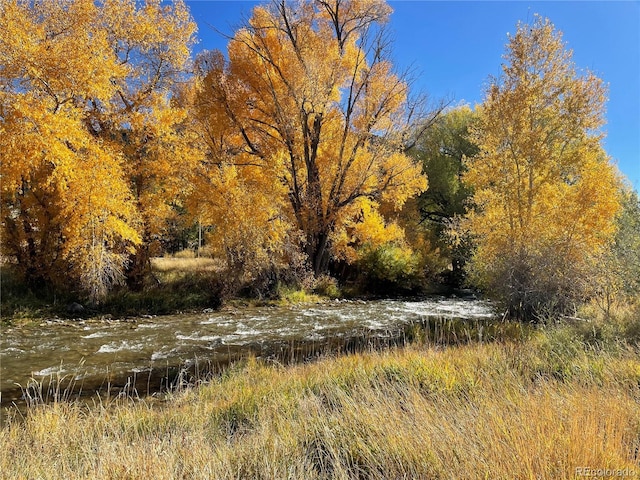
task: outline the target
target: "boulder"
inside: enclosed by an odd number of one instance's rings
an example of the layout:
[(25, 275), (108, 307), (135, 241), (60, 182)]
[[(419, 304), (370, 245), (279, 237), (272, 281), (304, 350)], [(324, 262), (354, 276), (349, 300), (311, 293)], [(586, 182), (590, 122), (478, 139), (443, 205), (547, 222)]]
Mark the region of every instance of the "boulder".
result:
[(72, 302), (66, 306), (66, 309), (67, 313), (73, 314), (77, 314), (81, 313), (85, 311), (85, 309), (81, 304), (74, 302)]

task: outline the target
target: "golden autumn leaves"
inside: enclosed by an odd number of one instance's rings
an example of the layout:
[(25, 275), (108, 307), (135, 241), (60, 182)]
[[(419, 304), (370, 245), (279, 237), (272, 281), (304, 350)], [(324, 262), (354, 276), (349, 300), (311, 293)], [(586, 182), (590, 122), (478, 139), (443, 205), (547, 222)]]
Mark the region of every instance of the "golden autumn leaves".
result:
[(182, 108), (171, 105), (171, 93), (188, 61), (195, 28), (183, 3), (167, 6), (152, 0), (139, 7), (134, 1), (61, 0), (34, 2), (8, 0), (0, 3), (0, 66), (0, 149), (2, 160), (3, 252), (15, 257), (28, 280), (34, 283), (77, 284), (94, 300), (102, 299), (110, 287), (124, 278), (126, 265), (148, 237), (159, 229), (166, 203), (182, 188), (176, 184), (177, 161), (170, 152), (180, 148), (180, 163), (187, 159), (177, 127), (186, 114)]
[[(404, 153), (401, 134), (406, 118), (407, 84), (392, 72), (391, 66), (382, 53), (383, 38), (377, 24), (386, 20), (391, 10), (382, 1), (354, 2), (303, 2), (292, 5), (286, 2), (274, 2), (269, 6), (256, 8), (250, 21), (229, 41), (228, 62), (219, 54), (211, 53), (200, 56), (196, 98), (198, 121), (205, 127), (208, 156), (224, 176), (231, 176), (244, 186), (249, 186), (256, 205), (270, 205), (272, 222), (272, 238), (282, 239), (275, 231), (278, 227), (302, 232), (307, 256), (316, 275), (325, 271), (331, 255), (352, 259), (347, 246), (337, 240), (356, 216), (366, 222), (384, 225), (376, 211), (380, 201), (400, 208), (406, 199), (426, 189), (426, 181), (419, 167)], [(227, 189), (207, 164), (197, 189), (206, 197), (224, 196), (220, 189)], [(235, 216), (238, 222), (247, 222), (246, 229), (265, 229), (262, 211), (257, 214), (238, 211)], [(226, 211), (206, 202), (202, 205), (211, 223), (220, 224)], [(232, 231), (222, 228), (214, 232), (217, 244), (228, 244)], [(266, 236), (258, 245), (267, 250), (274, 250)]]
[[(59, 0), (44, 2), (9, 0), (0, 2), (0, 76), (0, 153), (2, 160), (3, 253), (15, 257), (25, 276), (32, 281), (66, 283), (70, 278), (96, 302), (126, 276), (132, 287), (141, 280), (154, 246), (163, 235), (176, 206), (186, 209), (193, 219), (211, 227), (210, 243), (229, 268), (249, 272), (284, 266), (303, 255), (314, 274), (325, 273), (331, 260), (357, 262), (361, 250), (389, 244), (406, 256), (411, 250), (401, 227), (392, 220), (408, 200), (427, 189), (423, 168), (407, 154), (410, 138), (430, 123), (425, 117), (414, 119), (407, 82), (391, 68), (383, 27), (392, 11), (383, 0), (335, 0), (275, 1), (255, 8), (252, 17), (229, 41), (227, 57), (219, 52), (202, 52), (190, 66), (195, 26), (183, 2), (116, 0)], [(538, 23), (530, 35), (523, 27), (510, 42), (504, 78), (488, 91), (473, 137), (482, 153), (467, 162), (466, 181), (475, 187), (477, 209), (464, 223), (478, 241), (475, 267), (480, 277), (509, 252), (554, 250), (554, 254), (577, 260), (584, 249), (598, 249), (606, 243), (617, 208), (617, 180), (594, 132), (601, 124), (605, 90), (594, 76), (578, 77), (551, 25)]]
[(519, 25), (517, 32), (508, 42), (502, 77), (493, 80), (482, 106), (478, 108), (479, 120), (472, 132), (472, 138), (480, 149), (480, 154), (470, 161), (464, 180), (475, 189), (473, 198), (478, 208), (465, 219), (465, 227), (476, 236), (477, 246), (472, 262), (477, 282), (494, 291), (518, 314), (529, 315), (552, 297), (554, 304), (552, 310), (569, 308), (577, 296), (584, 294), (584, 282), (594, 281), (588, 265), (606, 250), (615, 233), (615, 219), (620, 207), (620, 180), (601, 145), (606, 89), (602, 81), (589, 72), (579, 77), (561, 38), (549, 21), (537, 16), (533, 26)]

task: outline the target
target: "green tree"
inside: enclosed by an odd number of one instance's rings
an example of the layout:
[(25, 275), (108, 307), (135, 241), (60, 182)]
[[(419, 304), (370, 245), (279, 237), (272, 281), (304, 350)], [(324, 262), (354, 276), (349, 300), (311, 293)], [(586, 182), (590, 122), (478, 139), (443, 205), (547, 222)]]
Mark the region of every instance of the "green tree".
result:
[(613, 249), (619, 261), (621, 268), (622, 283), (624, 291), (627, 295), (636, 296), (640, 294), (640, 199), (637, 192), (632, 190), (627, 190), (623, 193), (622, 204), (622, 210), (618, 220), (618, 231), (615, 238)]
[(588, 290), (592, 298), (602, 310), (606, 316), (610, 317), (614, 305), (639, 299), (640, 289), (640, 202), (637, 192), (626, 188), (622, 192), (622, 209), (617, 219), (618, 230), (609, 249), (593, 257), (591, 263), (591, 273), (585, 286)]
[(449, 111), (437, 118), (410, 152), (412, 156), (422, 163), (424, 171), (428, 179), (429, 189), (417, 198), (417, 208), (419, 209), (420, 223), (431, 235), (431, 242), (451, 266), (451, 280), (454, 286), (459, 286), (463, 279), (463, 268), (470, 251), (469, 239), (451, 235), (452, 228), (459, 219), (467, 213), (471, 189), (461, 180), (465, 169), (464, 159), (473, 157), (478, 151), (478, 147), (469, 138), (469, 130), (476, 118), (472, 110), (467, 105)]

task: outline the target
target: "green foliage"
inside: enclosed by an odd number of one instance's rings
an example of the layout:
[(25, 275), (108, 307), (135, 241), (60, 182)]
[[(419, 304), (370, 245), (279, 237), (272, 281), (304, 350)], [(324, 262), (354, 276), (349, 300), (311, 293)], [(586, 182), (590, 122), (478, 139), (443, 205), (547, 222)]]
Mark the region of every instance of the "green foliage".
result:
[(116, 316), (126, 316), (148, 314), (159, 315), (206, 308), (217, 308), (228, 294), (227, 288), (221, 273), (212, 268), (204, 268), (198, 265), (190, 266), (181, 270), (159, 270), (156, 264), (154, 272), (155, 280), (149, 276), (145, 290), (133, 292), (124, 287), (111, 291), (100, 305), (87, 306), (82, 313), (67, 311), (67, 305), (79, 300), (79, 293), (71, 291), (61, 293), (52, 289), (32, 289), (20, 279), (10, 265), (3, 265), (0, 271), (2, 298), (2, 322), (9, 323), (19, 320), (37, 320), (53, 316), (61, 317), (98, 316), (108, 314)]
[(465, 169), (464, 159), (475, 156), (479, 149), (469, 137), (469, 128), (476, 120), (476, 116), (469, 107), (463, 105), (440, 116), (411, 151), (411, 155), (422, 163), (423, 169), (428, 178), (429, 189), (418, 196), (417, 201), (420, 217), (420, 223), (430, 234), (434, 246), (440, 250), (440, 255), (447, 259), (451, 266), (451, 282), (458, 287), (463, 281), (463, 268), (470, 251), (470, 243), (468, 238), (457, 238), (450, 235), (452, 224), (457, 218), (466, 214), (470, 197), (472, 192), (471, 188), (462, 181), (462, 175)]
[(321, 275), (315, 280), (313, 288), (313, 292), (319, 295), (325, 296), (333, 299), (338, 298), (342, 295), (336, 279), (328, 275)]
[(0, 288), (2, 304), (1, 309), (1, 322), (9, 324), (15, 320), (22, 319), (28, 320), (41, 317), (50, 311), (51, 307), (57, 300), (64, 303), (64, 298), (57, 298), (45, 289), (32, 289), (24, 281), (16, 270), (14, 266), (5, 264), (0, 267)]
[(624, 292), (628, 295), (638, 295), (640, 291), (640, 199), (636, 191), (631, 190), (623, 193), (622, 204), (622, 211), (618, 219), (618, 229), (612, 249), (619, 262)]
[(114, 315), (122, 316), (146, 314), (159, 315), (170, 314), (187, 310), (220, 307), (225, 293), (224, 281), (211, 273), (195, 272), (169, 283), (148, 287), (141, 291), (131, 291), (123, 288), (112, 292), (94, 313), (104, 312)]
[(640, 301), (634, 307), (631, 314), (625, 327), (625, 337), (631, 342), (635, 342), (636, 345), (640, 345)]
[(424, 171), (428, 178), (429, 188), (418, 197), (421, 214), (424, 220), (432, 223), (440, 235), (447, 226), (447, 221), (458, 215), (464, 215), (467, 210), (467, 201), (471, 193), (471, 188), (463, 183), (462, 176), (465, 169), (463, 159), (475, 156), (478, 151), (478, 147), (469, 137), (469, 128), (476, 120), (476, 116), (469, 107), (463, 106), (450, 111), (440, 116), (426, 132), (412, 151), (412, 155), (422, 163)]
[(640, 203), (636, 192), (623, 188), (620, 193), (621, 205), (621, 210), (616, 219), (617, 229), (611, 243), (604, 251), (598, 252), (590, 257), (588, 277), (583, 280), (585, 292), (591, 303), (597, 305), (607, 319), (613, 319), (618, 316), (620, 307), (629, 306), (640, 299)]
[(360, 276), (360, 280), (368, 292), (383, 294), (404, 293), (414, 292), (423, 283), (420, 255), (410, 249), (391, 243), (387, 243), (373, 248), (365, 245), (360, 249), (358, 265)]
[(314, 290), (312, 293), (307, 290), (294, 285), (293, 286), (280, 284), (277, 290), (277, 296), (279, 300), (278, 304), (294, 304), (317, 303), (323, 301), (322, 295)]

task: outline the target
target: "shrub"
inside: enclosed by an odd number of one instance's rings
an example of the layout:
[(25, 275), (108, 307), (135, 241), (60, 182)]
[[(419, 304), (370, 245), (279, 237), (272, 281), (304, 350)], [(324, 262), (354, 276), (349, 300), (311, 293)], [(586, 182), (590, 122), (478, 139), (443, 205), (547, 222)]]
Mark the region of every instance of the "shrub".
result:
[(367, 246), (362, 247), (358, 264), (361, 284), (367, 291), (380, 294), (401, 293), (407, 293), (417, 291), (422, 283), (421, 261), (420, 256), (409, 248), (397, 246), (391, 242), (375, 248)]
[(338, 286), (337, 280), (335, 278), (328, 275), (321, 275), (315, 280), (313, 288), (313, 292), (319, 295), (331, 298), (333, 299), (341, 296), (341, 292)]

